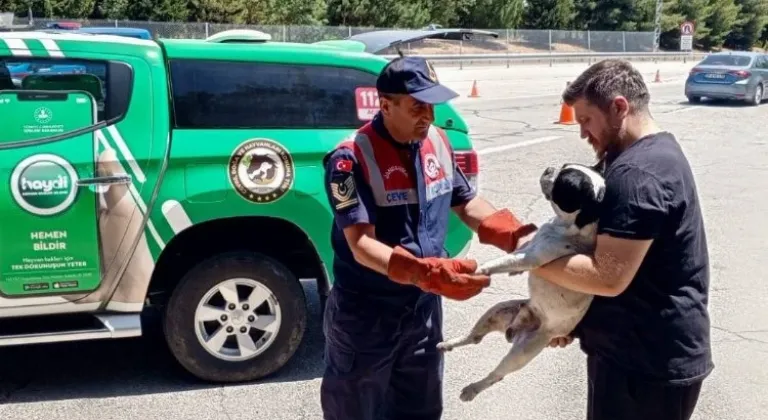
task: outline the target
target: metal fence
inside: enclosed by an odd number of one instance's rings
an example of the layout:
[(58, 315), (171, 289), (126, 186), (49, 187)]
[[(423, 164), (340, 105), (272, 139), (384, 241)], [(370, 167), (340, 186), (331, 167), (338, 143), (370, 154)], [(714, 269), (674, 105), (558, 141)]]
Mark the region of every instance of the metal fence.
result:
[[(592, 52), (650, 52), (654, 50), (654, 32), (631, 32), (548, 30), (484, 29), (499, 34), (498, 38), (478, 37), (467, 42), (427, 40), (412, 43), (404, 47), (417, 54), (479, 54), (490, 53), (501, 54), (554, 52), (558, 53)], [(157, 38), (191, 38), (202, 39), (221, 31), (232, 29), (254, 29), (270, 34), (274, 41), (309, 43), (324, 40), (343, 39), (352, 35), (370, 31), (401, 28), (384, 28), (337, 26), (248, 25), (208, 23), (128, 21), (124, 20), (89, 20), (55, 19), (80, 22), (84, 26), (102, 26), (143, 28), (148, 30)], [(33, 25), (35, 29), (44, 28), (47, 23), (55, 20), (35, 19)], [(386, 54), (395, 54), (395, 50), (382, 52)]]

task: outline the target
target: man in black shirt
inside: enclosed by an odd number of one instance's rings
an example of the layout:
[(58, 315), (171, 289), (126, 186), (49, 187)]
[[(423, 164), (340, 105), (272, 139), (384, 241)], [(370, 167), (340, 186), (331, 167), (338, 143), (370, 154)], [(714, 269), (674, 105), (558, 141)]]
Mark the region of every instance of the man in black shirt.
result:
[[(694, 412), (703, 380), (713, 369), (710, 341), (710, 321), (708, 313), (709, 263), (706, 236), (694, 178), (689, 163), (674, 136), (658, 127), (649, 112), (650, 95), (641, 75), (630, 63), (622, 60), (604, 60), (588, 68), (564, 91), (563, 100), (574, 108), (582, 138), (586, 138), (604, 164), (606, 184), (594, 255), (576, 255), (559, 259), (535, 271), (537, 275), (564, 287), (596, 295), (588, 312), (572, 335), (579, 338), (582, 350), (587, 354), (589, 385), (587, 409), (588, 420), (688, 420)], [(568, 344), (573, 337), (553, 340), (552, 346)]]

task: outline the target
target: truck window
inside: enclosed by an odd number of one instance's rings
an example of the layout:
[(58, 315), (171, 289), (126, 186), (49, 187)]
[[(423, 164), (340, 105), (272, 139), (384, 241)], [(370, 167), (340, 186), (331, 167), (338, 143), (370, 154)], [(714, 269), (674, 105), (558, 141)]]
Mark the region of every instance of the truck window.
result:
[(16, 57), (6, 59), (0, 56), (0, 90), (80, 90), (88, 92), (95, 98), (98, 111), (98, 122), (122, 116), (127, 110), (132, 88), (132, 69), (124, 63), (104, 61), (51, 58), (31, 58), (27, 60), (20, 60)]
[(365, 121), (358, 120), (354, 89), (363, 86), (373, 88), (376, 84), (376, 75), (355, 69), (329, 66), (202, 60), (185, 59), (170, 61), (171, 84), (173, 99), (175, 127), (185, 129), (232, 129), (236, 128), (253, 129), (282, 128), (359, 128)]

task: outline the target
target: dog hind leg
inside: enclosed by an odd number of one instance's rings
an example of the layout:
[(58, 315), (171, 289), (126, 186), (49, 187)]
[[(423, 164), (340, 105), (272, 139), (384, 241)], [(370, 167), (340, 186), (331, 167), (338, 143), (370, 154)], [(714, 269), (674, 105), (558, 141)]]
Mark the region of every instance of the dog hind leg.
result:
[(528, 299), (520, 299), (501, 302), (495, 305), (483, 314), (466, 336), (444, 341), (437, 345), (437, 349), (441, 351), (450, 351), (455, 348), (471, 344), (477, 344), (482, 340), (484, 336), (493, 331), (505, 332), (513, 322), (522, 308), (528, 301)]
[(496, 368), (480, 381), (471, 384), (465, 387), (461, 392), (460, 399), (465, 402), (473, 400), (479, 393), (485, 390), (494, 384), (502, 380), (505, 376), (522, 368), (532, 360), (549, 344), (550, 336), (540, 329), (534, 332), (522, 332), (514, 336), (513, 347), (501, 361)]

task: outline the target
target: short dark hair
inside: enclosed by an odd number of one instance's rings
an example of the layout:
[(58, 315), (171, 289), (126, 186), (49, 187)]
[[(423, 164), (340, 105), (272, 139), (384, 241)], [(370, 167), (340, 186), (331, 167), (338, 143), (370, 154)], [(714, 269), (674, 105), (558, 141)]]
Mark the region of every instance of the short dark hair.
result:
[(607, 111), (612, 100), (619, 95), (624, 96), (633, 108), (630, 112), (641, 111), (647, 111), (650, 100), (650, 95), (641, 73), (626, 60), (616, 59), (606, 59), (592, 65), (574, 80), (563, 92), (562, 98), (565, 103), (572, 106), (576, 100), (583, 99), (603, 110)]

